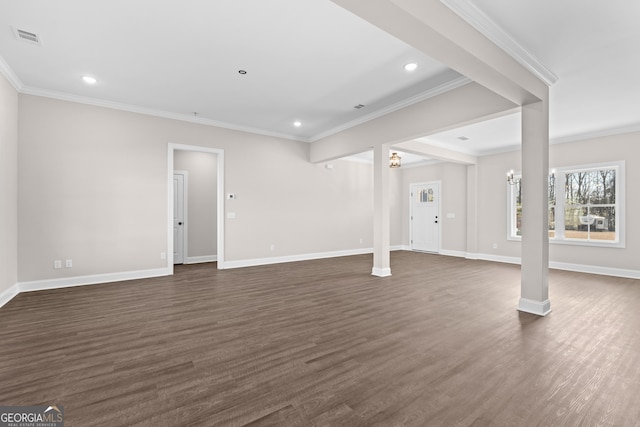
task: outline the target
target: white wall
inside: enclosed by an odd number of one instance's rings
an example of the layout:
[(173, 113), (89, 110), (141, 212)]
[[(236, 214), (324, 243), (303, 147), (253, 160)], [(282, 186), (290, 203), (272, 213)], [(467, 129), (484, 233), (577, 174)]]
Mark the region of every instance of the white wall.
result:
[[(633, 184), (640, 181), (640, 133), (630, 133), (569, 143), (550, 145), (550, 168), (626, 160), (626, 248), (593, 247), (550, 243), (550, 262), (552, 266), (595, 272), (636, 276), (640, 275), (640, 264), (637, 257), (640, 252), (640, 225), (635, 219), (634, 212), (640, 212), (640, 195)], [(521, 170), (521, 155), (520, 150), (498, 154), (479, 157), (477, 186), (478, 192), (478, 253), (480, 258), (518, 262), (520, 258), (521, 242), (507, 240), (507, 186), (504, 174), (511, 169)], [(427, 166), (402, 168), (402, 202), (401, 224), (402, 244), (409, 246), (409, 202), (407, 194), (411, 182), (442, 181), (442, 252), (461, 255), (468, 254), (475, 257), (476, 253), (467, 249), (467, 191), (474, 191), (467, 188), (466, 166), (443, 162)], [(455, 219), (447, 218), (447, 213), (455, 213)]]
[[(403, 168), (402, 187), (402, 204), (403, 208), (402, 215), (402, 227), (403, 245), (410, 246), (410, 227), (409, 223), (410, 209), (409, 190), (410, 184), (424, 182), (441, 181), (441, 210), (440, 229), (442, 241), (441, 251), (445, 253), (449, 252), (462, 253), (466, 252), (466, 193), (467, 189), (466, 174), (466, 166), (452, 163), (442, 162), (430, 165), (415, 167)], [(448, 218), (446, 214), (454, 214), (455, 218)]]
[[(226, 260), (235, 262), (350, 250), (365, 250), (372, 247), (372, 166), (339, 160), (332, 162), (333, 168), (309, 162), (309, 144), (34, 96), (19, 95), (18, 198), (18, 278), (20, 282), (97, 274), (165, 268), (167, 262), (159, 257), (166, 250), (167, 232), (167, 146), (168, 142), (225, 149), (225, 193), (235, 193), (238, 199), (225, 201), (225, 212), (235, 212), (236, 219), (225, 219)], [(639, 180), (637, 133), (551, 146), (551, 167), (625, 159), (627, 163), (627, 248), (616, 249), (552, 245), (550, 261), (638, 270), (635, 254), (640, 253), (638, 224), (632, 220), (640, 202), (631, 184)], [(442, 181), (442, 250), (460, 254), (466, 250), (466, 166), (443, 163), (418, 168), (405, 168), (391, 173), (391, 245), (408, 245), (408, 190), (410, 182)], [(488, 257), (519, 258), (521, 243), (506, 241), (506, 202), (505, 171), (520, 168), (520, 152), (481, 157), (478, 166), (478, 253)], [(15, 263), (11, 226), (1, 241), (8, 265), (2, 278), (5, 289), (16, 281), (11, 272), (11, 262)], [(1, 118), (10, 122), (15, 119), (15, 91), (5, 85)], [(3, 163), (15, 149), (15, 130), (3, 125)], [(11, 208), (12, 186), (8, 185), (2, 210), (10, 225), (16, 210)], [(73, 259), (74, 268), (53, 270), (54, 259)], [(15, 163), (6, 161), (4, 186), (15, 176)], [(446, 218), (446, 213), (454, 213), (456, 218)]]
[(550, 259), (557, 262), (601, 266), (612, 268), (629, 269), (640, 271), (640, 225), (637, 219), (640, 211), (640, 195), (637, 185), (640, 181), (640, 132), (607, 137), (592, 139), (578, 143), (570, 143), (551, 146), (550, 163), (550, 168), (611, 161), (624, 160), (626, 164), (625, 169), (626, 194), (625, 201), (626, 220), (625, 233), (626, 243), (625, 248), (604, 248), (558, 245), (550, 245)]
[[(635, 219), (634, 213), (640, 211), (640, 195), (633, 184), (640, 181), (640, 147), (637, 142), (640, 138), (640, 133), (629, 133), (550, 146), (550, 168), (589, 164), (622, 160), (626, 160), (626, 248), (609, 248), (554, 244), (550, 243), (550, 262), (587, 266), (591, 268), (618, 269), (640, 271), (638, 256), (640, 252), (640, 225)], [(479, 192), (479, 211), (478, 215), (479, 231), (479, 253), (494, 257), (520, 257), (520, 242), (507, 240), (507, 193), (505, 179), (506, 172), (512, 169), (520, 170), (521, 164), (520, 151), (480, 157), (478, 166)], [(494, 243), (498, 245), (497, 249), (492, 248)]]
[(188, 246), (186, 252), (188, 264), (193, 257), (214, 257), (217, 253), (217, 160), (217, 155), (210, 153), (176, 150), (174, 154), (174, 170), (188, 171), (187, 206), (187, 240)]
[[(20, 98), (18, 163), (19, 167), (19, 225), (18, 278), (20, 282), (119, 272), (160, 269), (166, 266), (159, 253), (167, 250), (167, 143), (212, 147), (225, 150), (225, 193), (234, 193), (239, 197), (225, 203), (226, 212), (236, 212), (236, 219), (225, 219), (225, 262), (349, 250), (364, 250), (372, 247), (372, 169), (370, 165), (341, 161), (333, 161), (334, 169), (309, 163), (309, 144), (208, 126), (23, 94)], [(55, 259), (73, 259), (73, 269), (52, 269)]]
[(520, 150), (488, 156), (480, 157), (477, 165), (478, 175), (478, 253), (492, 256), (505, 257), (515, 257), (520, 258), (520, 242), (507, 240), (507, 190), (506, 173), (511, 170), (520, 171), (521, 167)]
[(2, 305), (2, 294), (17, 283), (18, 260), (17, 255), (18, 240), (17, 223), (17, 206), (18, 176), (17, 161), (18, 139), (18, 116), (19, 100), (17, 92), (0, 73), (0, 305)]

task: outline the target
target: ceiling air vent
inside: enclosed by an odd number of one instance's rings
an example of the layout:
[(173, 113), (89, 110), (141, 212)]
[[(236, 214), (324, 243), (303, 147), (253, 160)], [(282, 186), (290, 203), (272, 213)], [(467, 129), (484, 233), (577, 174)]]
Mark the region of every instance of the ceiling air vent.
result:
[(14, 32), (17, 39), (28, 43), (36, 45), (41, 46), (41, 42), (39, 37), (37, 34), (23, 30), (14, 28)]
[(361, 104), (357, 104), (359, 105), (356, 105), (352, 108), (356, 109), (360, 109), (365, 107), (365, 105)]

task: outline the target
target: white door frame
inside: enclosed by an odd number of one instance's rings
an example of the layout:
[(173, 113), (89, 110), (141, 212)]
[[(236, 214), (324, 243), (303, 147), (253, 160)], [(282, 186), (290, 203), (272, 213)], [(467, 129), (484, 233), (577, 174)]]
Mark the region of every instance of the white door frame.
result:
[(412, 218), (413, 214), (412, 191), (412, 186), (420, 186), (424, 185), (437, 184), (439, 192), (438, 205), (438, 225), (440, 226), (438, 229), (438, 250), (436, 253), (441, 253), (442, 249), (442, 184), (440, 180), (435, 181), (419, 182), (410, 183), (408, 192), (409, 198), (409, 247), (413, 250), (412, 246), (413, 228), (413, 223)]
[(209, 153), (217, 155), (217, 261), (217, 269), (225, 269), (224, 258), (225, 237), (224, 232), (224, 208), (224, 150), (214, 148), (173, 143), (168, 143), (167, 168), (167, 193), (168, 197), (167, 210), (167, 266), (168, 272), (171, 276), (174, 270), (173, 261), (173, 192), (174, 154), (175, 151), (189, 151)]

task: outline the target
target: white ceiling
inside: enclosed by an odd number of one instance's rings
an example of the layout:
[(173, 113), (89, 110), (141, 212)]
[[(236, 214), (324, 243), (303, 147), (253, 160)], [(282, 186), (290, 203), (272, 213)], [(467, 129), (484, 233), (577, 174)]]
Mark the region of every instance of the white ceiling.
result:
[[(307, 141), (341, 129), (350, 123), (403, 106), (428, 94), (430, 90), (460, 79), (459, 74), (327, 0), (186, 0), (160, 1), (152, 0), (66, 1), (4, 0), (0, 3), (0, 55), (15, 73), (28, 92), (49, 91), (91, 98), (163, 112), (193, 116), (225, 126)], [(42, 47), (16, 40), (11, 27), (35, 33), (42, 39)], [(96, 86), (86, 86), (81, 79), (86, 73), (98, 79)], [(408, 62), (418, 63), (417, 71), (407, 72), (403, 67)], [(295, 121), (303, 123), (298, 129), (292, 125)], [(366, 105), (361, 109), (353, 109), (358, 104)]]
[[(527, 52), (558, 79), (550, 88), (550, 137), (552, 144), (588, 137), (640, 130), (640, 56), (638, 52), (640, 48), (640, 2), (636, 1), (554, 0), (517, 1), (509, 0), (447, 0), (469, 14), (464, 16), (469, 22), (482, 23), (485, 28), (493, 28), (492, 35), (505, 46), (516, 46)], [(520, 148), (520, 113), (422, 138), (426, 142), (435, 145), (444, 144), (449, 148), (475, 155), (480, 155)], [(455, 140), (460, 136), (471, 138), (466, 141)]]
[[(460, 75), (327, 0), (193, 0), (171, 1), (137, 0), (83, 1), (0, 0), (0, 66), (22, 92), (60, 97), (247, 130), (304, 141), (312, 141), (465, 82)], [(553, 0), (443, 0), (472, 24), (482, 23), (484, 32), (500, 45), (513, 46), (529, 54), (558, 78), (551, 88), (550, 137), (555, 143), (585, 136), (640, 129), (640, 99), (637, 78), (640, 73), (640, 24), (640, 1)], [(424, 137), (423, 141), (477, 155), (519, 147), (519, 114)], [(16, 39), (13, 27), (38, 34), (43, 45), (35, 46)], [(82, 75), (93, 75), (99, 82), (92, 87), (82, 83)], [(417, 70), (408, 74), (402, 66), (409, 61), (420, 64)], [(297, 119), (303, 123), (298, 129), (292, 125)], [(365, 104), (363, 109), (353, 109), (356, 104)]]

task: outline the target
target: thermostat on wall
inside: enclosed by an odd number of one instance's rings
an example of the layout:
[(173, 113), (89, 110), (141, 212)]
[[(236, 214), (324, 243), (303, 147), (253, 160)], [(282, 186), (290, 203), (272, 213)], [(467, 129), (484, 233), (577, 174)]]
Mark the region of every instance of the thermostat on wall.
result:
[(235, 199), (236, 197), (237, 196), (233, 193), (228, 193), (227, 195), (227, 199)]

